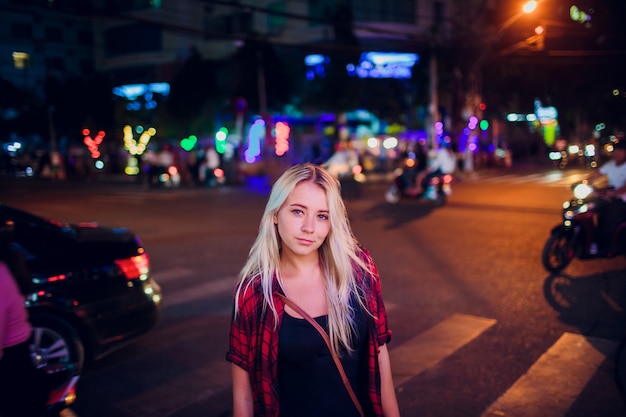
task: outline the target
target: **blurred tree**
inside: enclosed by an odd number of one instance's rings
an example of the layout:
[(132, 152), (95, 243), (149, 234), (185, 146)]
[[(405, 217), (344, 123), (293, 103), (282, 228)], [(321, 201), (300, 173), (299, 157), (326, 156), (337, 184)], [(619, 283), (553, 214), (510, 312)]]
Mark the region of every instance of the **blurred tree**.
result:
[(281, 112), (285, 104), (290, 102), (293, 84), (292, 80), (274, 46), (270, 43), (263, 40), (247, 40), (231, 59), (229, 63), (232, 73), (230, 74), (229, 89), (233, 97), (244, 97), (247, 101), (250, 109), (258, 113), (264, 110), (271, 112)]
[(211, 61), (203, 60), (198, 51), (193, 49), (190, 56), (186, 61), (179, 72), (173, 77), (170, 83), (170, 93), (165, 106), (159, 110), (159, 131), (170, 137), (180, 137), (206, 129), (212, 129), (213, 125), (208, 108), (212, 108), (219, 100), (217, 88), (215, 64)]
[(42, 128), (41, 123), (37, 123), (36, 111), (39, 104), (34, 96), (29, 92), (19, 88), (11, 82), (0, 78), (0, 91), (3, 91), (0, 95), (0, 139), (8, 138), (12, 134), (26, 135), (33, 133), (40, 133), (36, 127)]
[[(108, 131), (114, 128), (114, 117), (112, 95), (112, 85), (108, 77), (103, 74), (95, 74), (88, 77), (82, 77), (76, 76), (61, 80), (51, 77), (47, 78), (46, 89), (46, 111), (52, 111), (52, 121), (54, 125), (55, 135), (68, 137), (71, 142), (82, 142), (81, 132), (84, 127)], [(44, 137), (50, 136), (48, 130)]]
[(324, 110), (339, 113), (354, 109), (361, 105), (360, 94), (360, 79), (349, 75), (346, 69), (348, 64), (358, 64), (362, 50), (359, 42), (354, 33), (354, 19), (350, 4), (341, 1), (334, 10), (327, 10), (326, 17), (333, 29), (334, 33), (333, 43), (329, 45), (319, 45), (320, 50), (316, 53), (322, 53), (330, 58), (324, 69), (325, 76), (317, 78), (311, 81), (307, 101)]

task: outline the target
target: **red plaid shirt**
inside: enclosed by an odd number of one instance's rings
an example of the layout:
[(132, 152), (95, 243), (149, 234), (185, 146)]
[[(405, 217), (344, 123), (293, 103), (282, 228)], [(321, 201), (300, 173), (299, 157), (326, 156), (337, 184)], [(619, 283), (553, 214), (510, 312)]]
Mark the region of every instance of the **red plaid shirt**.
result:
[[(240, 295), (238, 305), (239, 313), (232, 321), (230, 335), (230, 348), (225, 358), (248, 372), (254, 399), (254, 416), (277, 417), (279, 413), (279, 400), (277, 384), (278, 333), (285, 305), (278, 296), (278, 283), (274, 282), (273, 300), (278, 314), (278, 326), (274, 329), (274, 316), (269, 308), (263, 309), (264, 299), (259, 280), (249, 286)], [(387, 317), (381, 294), (381, 289), (378, 271), (367, 249), (360, 247), (360, 257), (371, 267), (372, 275), (367, 274), (359, 268), (356, 275), (357, 285), (362, 289), (368, 309), (375, 317), (369, 316), (368, 347), (368, 391), (371, 404), (376, 416), (383, 416), (378, 359), (378, 347), (390, 341), (391, 333), (387, 325)]]

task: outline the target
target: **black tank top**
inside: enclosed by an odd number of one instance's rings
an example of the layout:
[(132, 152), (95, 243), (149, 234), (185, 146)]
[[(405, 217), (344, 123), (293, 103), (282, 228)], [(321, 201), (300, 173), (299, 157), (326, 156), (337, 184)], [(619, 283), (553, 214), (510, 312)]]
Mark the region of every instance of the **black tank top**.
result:
[[(317, 330), (305, 319), (295, 318), (284, 312), (279, 333), (278, 364), (278, 384), (280, 403), (280, 417), (359, 417), (358, 412), (345, 387), (327, 346)], [(360, 304), (354, 298), (351, 303), (355, 310), (356, 334), (353, 335), (353, 347), (355, 351), (351, 354), (342, 349), (340, 356), (345, 372), (367, 416), (372, 412), (367, 395), (367, 333), (367, 318)], [(314, 318), (328, 333), (328, 316)]]

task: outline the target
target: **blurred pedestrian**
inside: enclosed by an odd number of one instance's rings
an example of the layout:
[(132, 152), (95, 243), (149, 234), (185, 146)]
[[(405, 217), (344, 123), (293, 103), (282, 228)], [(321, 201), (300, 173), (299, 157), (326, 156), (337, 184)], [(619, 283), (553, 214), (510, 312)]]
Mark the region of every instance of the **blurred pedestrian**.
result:
[(198, 176), (200, 184), (204, 185), (213, 186), (217, 185), (217, 178), (215, 174), (215, 170), (220, 167), (220, 159), (219, 155), (214, 146), (211, 144), (206, 147), (204, 157), (199, 166), (198, 172)]
[(0, 295), (0, 363), (0, 417), (31, 417), (41, 416), (45, 409), (49, 391), (46, 374), (36, 369), (32, 361), (29, 341), (32, 329), (28, 319), (24, 296), (29, 292), (30, 276), (27, 271), (23, 259), (11, 246), (13, 230), (14, 226), (12, 220), (0, 217)]
[(328, 159), (324, 165), (325, 168), (333, 177), (338, 178), (352, 174), (352, 170), (359, 162), (359, 154), (350, 141), (339, 142), (336, 152)]
[(587, 180), (591, 182), (603, 176), (605, 176), (610, 187), (614, 187), (606, 191), (606, 195), (611, 198), (607, 205), (599, 208), (598, 215), (598, 225), (595, 240), (591, 247), (591, 253), (605, 255), (614, 250), (611, 240), (612, 235), (621, 222), (626, 221), (626, 139), (623, 139), (613, 145), (613, 151), (611, 160), (602, 165), (598, 170), (588, 176)]
[(407, 194), (415, 196), (424, 192), (423, 185), (426, 181), (426, 180), (432, 176), (454, 173), (457, 165), (455, 152), (452, 150), (451, 143), (446, 141), (442, 141), (439, 147), (433, 150), (429, 156), (428, 166), (417, 174), (414, 187), (406, 190)]
[[(258, 235), (242, 270), (234, 299), (234, 309), (227, 360), (232, 363), (234, 417), (381, 416), (392, 417), (399, 416), (387, 345), (391, 337), (382, 296), (378, 271), (367, 249), (358, 243), (352, 232), (337, 180), (320, 166), (304, 163), (288, 168), (274, 184), (262, 217)], [(342, 380), (340, 368), (344, 370), (347, 379)], [(326, 343), (322, 332), (328, 333)]]

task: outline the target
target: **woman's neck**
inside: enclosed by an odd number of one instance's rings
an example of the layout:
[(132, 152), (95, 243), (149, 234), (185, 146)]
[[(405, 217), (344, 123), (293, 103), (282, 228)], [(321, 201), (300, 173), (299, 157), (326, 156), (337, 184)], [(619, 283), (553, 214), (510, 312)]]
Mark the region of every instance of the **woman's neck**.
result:
[(316, 254), (315, 256), (304, 258), (285, 257), (281, 258), (280, 271), (283, 278), (303, 276), (307, 276), (318, 275), (321, 268), (319, 258)]

